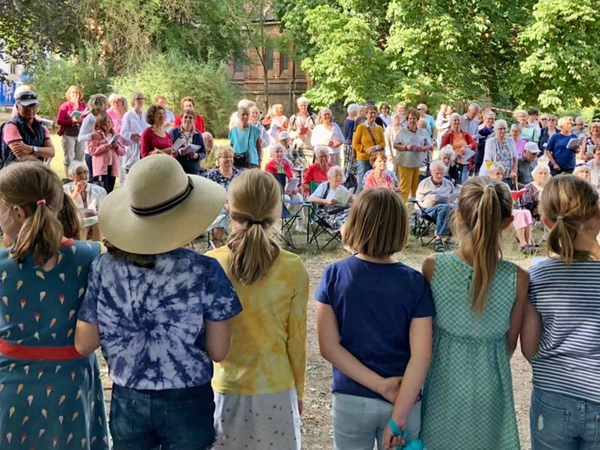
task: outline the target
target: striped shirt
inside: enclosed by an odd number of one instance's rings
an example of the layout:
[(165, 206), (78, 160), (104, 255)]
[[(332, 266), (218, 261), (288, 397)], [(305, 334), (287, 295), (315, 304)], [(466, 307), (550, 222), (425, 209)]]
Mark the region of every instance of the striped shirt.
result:
[(534, 387), (547, 391), (575, 397), (600, 404), (600, 322), (600, 290), (598, 285), (600, 278), (600, 261), (575, 261), (569, 266), (559, 260), (548, 259), (530, 268), (531, 278), (529, 296), (531, 302), (542, 316), (543, 328), (539, 351), (532, 361)]

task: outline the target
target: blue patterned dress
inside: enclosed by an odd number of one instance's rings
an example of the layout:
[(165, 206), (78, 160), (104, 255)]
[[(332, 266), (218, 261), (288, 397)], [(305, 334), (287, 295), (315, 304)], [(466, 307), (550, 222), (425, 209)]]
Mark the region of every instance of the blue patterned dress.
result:
[(520, 449), (514, 404), (511, 371), (506, 336), (510, 326), (510, 317), (516, 298), (517, 266), (502, 259), (496, 271), (485, 308), (480, 316), (473, 313), (471, 307), (472, 298), (468, 291), (474, 270), (454, 254), (437, 255), (431, 286), (436, 309), (432, 361), (425, 384), (423, 396), (421, 437), (428, 450), (516, 450)]
[[(0, 354), (0, 449), (5, 450), (64, 450), (73, 449), (104, 450), (109, 448), (104, 399), (97, 358), (93, 355), (67, 360), (40, 360), (18, 359)], [(9, 257), (6, 249), (0, 250), (0, 338), (8, 343), (30, 347), (73, 347), (77, 314), (86, 289), (89, 268), (93, 259), (101, 252), (98, 244), (69, 241), (60, 249), (57, 266), (44, 272), (29, 255), (21, 265)]]

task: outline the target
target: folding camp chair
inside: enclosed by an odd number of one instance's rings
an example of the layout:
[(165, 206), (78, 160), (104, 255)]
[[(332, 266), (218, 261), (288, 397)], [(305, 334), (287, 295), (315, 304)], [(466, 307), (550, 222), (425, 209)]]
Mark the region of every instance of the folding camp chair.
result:
[(423, 247), (428, 246), (435, 238), (436, 220), (426, 212), (426, 208), (417, 201), (415, 197), (408, 200), (414, 207), (414, 212), (412, 218), (411, 233), (418, 239), (419, 239)]
[[(340, 230), (334, 229), (322, 218), (317, 213), (319, 205), (313, 203), (309, 203), (311, 206), (309, 217), (309, 230), (312, 225), (313, 228), (311, 237), (307, 233), (307, 244), (315, 243), (318, 249), (322, 250), (331, 244), (336, 242), (341, 243), (341, 235)], [(317, 189), (320, 183), (313, 182), (311, 181), (309, 185), (309, 190), (311, 194)], [(319, 238), (323, 239), (319, 243)], [(323, 244), (323, 240), (326, 242)]]
[(291, 213), (289, 209), (290, 206), (299, 205), (303, 205), (303, 203), (285, 199), (285, 187), (287, 183), (287, 178), (286, 174), (277, 174), (273, 174), (273, 175), (279, 183), (281, 187), (282, 199), (282, 204), (281, 225), (280, 229), (275, 228), (275, 234), (287, 245), (292, 248), (295, 248), (292, 231), (296, 221), (301, 218), (302, 207), (298, 213)]

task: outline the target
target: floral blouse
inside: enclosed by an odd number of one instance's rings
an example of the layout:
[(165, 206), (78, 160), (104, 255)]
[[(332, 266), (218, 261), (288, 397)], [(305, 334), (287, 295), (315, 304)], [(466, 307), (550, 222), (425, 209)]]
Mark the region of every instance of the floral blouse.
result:
[(222, 186), (227, 190), (230, 184), (235, 177), (239, 175), (240, 171), (234, 167), (232, 170), (232, 177), (230, 178), (224, 177), (220, 172), (218, 168), (210, 171), (205, 177), (210, 180)]

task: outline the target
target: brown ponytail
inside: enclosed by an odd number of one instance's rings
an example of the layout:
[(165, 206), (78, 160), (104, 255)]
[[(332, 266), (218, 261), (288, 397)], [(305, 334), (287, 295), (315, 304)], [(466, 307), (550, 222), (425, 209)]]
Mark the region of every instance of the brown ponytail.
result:
[(74, 239), (78, 240), (82, 229), (82, 223), (81, 214), (70, 196), (65, 193), (63, 199), (63, 206), (57, 216), (63, 227), (63, 236), (70, 239)]
[(470, 291), (473, 297), (472, 304), (473, 310), (479, 314), (483, 311), (496, 270), (501, 258), (501, 241), (502, 223), (512, 215), (512, 198), (506, 184), (494, 181), (488, 178), (478, 178), (467, 181), (461, 190), (458, 202), (458, 208), (462, 221), (463, 227), (462, 232), (463, 238), (470, 237), (470, 248), (473, 254), (464, 256), (470, 259), (473, 269), (473, 278), (471, 282)]
[(598, 203), (599, 197), (597, 192), (589, 182), (571, 175), (564, 175), (550, 179), (546, 184), (540, 199), (540, 210), (543, 217), (548, 219), (554, 223), (547, 237), (547, 247), (550, 253), (554, 254), (567, 263), (577, 260), (589, 260), (592, 256), (591, 251), (575, 250), (574, 241), (585, 222), (593, 218), (598, 211)]
[(231, 252), (230, 267), (234, 278), (244, 285), (249, 286), (267, 274), (278, 257), (280, 252), (278, 245), (268, 236), (267, 231), (280, 217), (282, 209), (281, 202), (281, 188), (272, 175), (259, 170), (247, 170), (231, 182), (229, 193), (230, 216), (235, 225), (229, 237), (227, 244)]
[(17, 206), (23, 208), (27, 216), (10, 251), (10, 255), (18, 261), (23, 261), (28, 254), (32, 251), (35, 264), (43, 265), (58, 252), (63, 235), (63, 227), (57, 216), (63, 205), (64, 193), (61, 180), (51, 169), (39, 162), (30, 161), (12, 165), (0, 171), (0, 196), (8, 207), (13, 207)]

